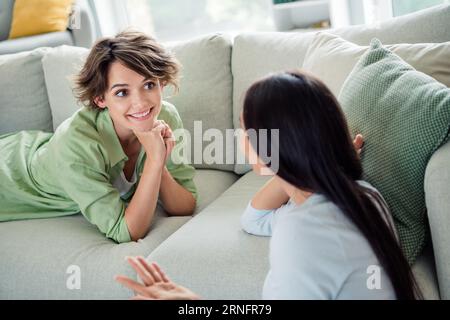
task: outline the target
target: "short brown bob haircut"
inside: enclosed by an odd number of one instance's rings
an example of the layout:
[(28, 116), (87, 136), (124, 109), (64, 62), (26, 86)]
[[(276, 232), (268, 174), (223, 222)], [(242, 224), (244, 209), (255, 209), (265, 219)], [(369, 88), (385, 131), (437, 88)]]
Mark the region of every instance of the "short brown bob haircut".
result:
[(81, 70), (75, 77), (75, 96), (81, 103), (95, 109), (99, 109), (93, 100), (97, 97), (103, 97), (108, 87), (108, 72), (112, 63), (117, 61), (121, 63), (125, 66), (148, 79), (159, 79), (163, 85), (171, 84), (178, 91), (178, 74), (180, 67), (178, 61), (153, 38), (139, 31), (128, 30), (119, 33), (113, 37), (106, 37), (98, 40), (93, 46)]

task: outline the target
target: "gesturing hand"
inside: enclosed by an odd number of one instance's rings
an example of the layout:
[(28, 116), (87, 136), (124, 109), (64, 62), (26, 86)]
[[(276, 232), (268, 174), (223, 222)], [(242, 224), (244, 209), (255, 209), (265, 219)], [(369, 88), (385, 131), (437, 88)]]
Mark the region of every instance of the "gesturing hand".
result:
[(172, 282), (165, 274), (156, 263), (149, 264), (143, 257), (128, 257), (127, 260), (129, 263), (136, 271), (144, 284), (141, 284), (127, 277), (120, 275), (116, 276), (115, 280), (127, 287), (133, 290), (136, 294), (132, 299), (135, 300), (198, 300), (200, 297), (188, 289)]

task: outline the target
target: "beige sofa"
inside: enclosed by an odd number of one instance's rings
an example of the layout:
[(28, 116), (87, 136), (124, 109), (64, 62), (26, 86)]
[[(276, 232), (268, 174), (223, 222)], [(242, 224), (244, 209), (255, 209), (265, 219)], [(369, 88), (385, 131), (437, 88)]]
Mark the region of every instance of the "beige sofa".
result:
[[(268, 238), (250, 236), (240, 229), (240, 216), (251, 197), (266, 179), (253, 174), (246, 165), (224, 164), (211, 164), (204, 160), (195, 164), (197, 171), (196, 180), (200, 199), (194, 217), (167, 217), (161, 208), (157, 208), (157, 218), (148, 235), (137, 242), (117, 244), (107, 239), (80, 215), (61, 218), (8, 222), (0, 223), (0, 299), (121, 299), (130, 297), (133, 293), (113, 281), (114, 274), (136, 275), (123, 258), (128, 255), (142, 255), (158, 262), (174, 280), (193, 289), (206, 299), (260, 299), (263, 282), (268, 269)], [(215, 128), (226, 134), (226, 130), (237, 128), (243, 93), (254, 80), (270, 72), (301, 67), (308, 47), (314, 35), (310, 33), (251, 33), (239, 35), (233, 39), (223, 35), (211, 35), (170, 46), (183, 65), (181, 91), (177, 96), (166, 98), (177, 106), (186, 128), (194, 134), (196, 120), (202, 121), (203, 130)], [(5, 90), (0, 97), (0, 133), (26, 129), (52, 130), (78, 108), (71, 91), (69, 77), (78, 69), (86, 54), (87, 49), (65, 46), (0, 57), (0, 84)], [(426, 299), (450, 299), (450, 220), (448, 216), (450, 209), (450, 143), (437, 151), (429, 162), (424, 185), (432, 238), (424, 252), (413, 266)], [(373, 36), (386, 43), (450, 42), (450, 6), (441, 6), (389, 21), (377, 26), (360, 26), (331, 31), (359, 45), (367, 45)], [(235, 140), (227, 139), (223, 150), (236, 150)], [(80, 288), (75, 288), (69, 283), (76, 272), (79, 276)], [(26, 80), (27, 87), (20, 86)]]

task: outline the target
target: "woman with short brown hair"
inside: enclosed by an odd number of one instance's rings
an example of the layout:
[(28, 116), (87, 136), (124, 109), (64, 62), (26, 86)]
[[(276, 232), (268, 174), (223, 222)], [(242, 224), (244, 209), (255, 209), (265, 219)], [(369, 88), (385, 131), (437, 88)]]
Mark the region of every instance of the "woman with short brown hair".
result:
[[(170, 84), (177, 88), (178, 62), (152, 38), (140, 32), (126, 31), (112, 37), (101, 39), (94, 44), (81, 71), (76, 77), (76, 95), (85, 105), (58, 127), (54, 134), (38, 131), (23, 131), (0, 136), (0, 221), (63, 216), (80, 212), (107, 237), (119, 242), (141, 239), (147, 234), (159, 199), (167, 212), (172, 215), (190, 215), (194, 211), (197, 195), (193, 179), (196, 170), (181, 159), (175, 159), (170, 154), (176, 142), (172, 131), (182, 132), (183, 125), (176, 108), (162, 99), (163, 88)], [(179, 141), (186, 141), (180, 133)]]

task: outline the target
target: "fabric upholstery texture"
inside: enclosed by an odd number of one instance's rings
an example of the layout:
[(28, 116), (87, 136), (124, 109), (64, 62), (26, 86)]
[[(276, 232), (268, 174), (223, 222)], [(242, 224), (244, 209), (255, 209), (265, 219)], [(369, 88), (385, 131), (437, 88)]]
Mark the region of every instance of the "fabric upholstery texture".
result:
[(0, 97), (0, 108), (2, 115), (0, 118), (0, 134), (2, 134), (24, 130), (35, 130), (52, 131), (52, 118), (46, 90), (43, 70), (40, 62), (47, 49), (43, 48), (28, 52), (0, 56), (0, 86), (2, 90)]
[(412, 264), (423, 248), (426, 238), (426, 224), (424, 185), (425, 169), (432, 154), (448, 139), (450, 126), (450, 89), (421, 72), (417, 71), (392, 52), (384, 47), (379, 40), (374, 39), (368, 52), (364, 54), (347, 79), (343, 86), (340, 97), (341, 104), (347, 117), (352, 134), (361, 133), (365, 136), (365, 146), (361, 155), (365, 178), (369, 182), (381, 192), (393, 215), (404, 252)]

